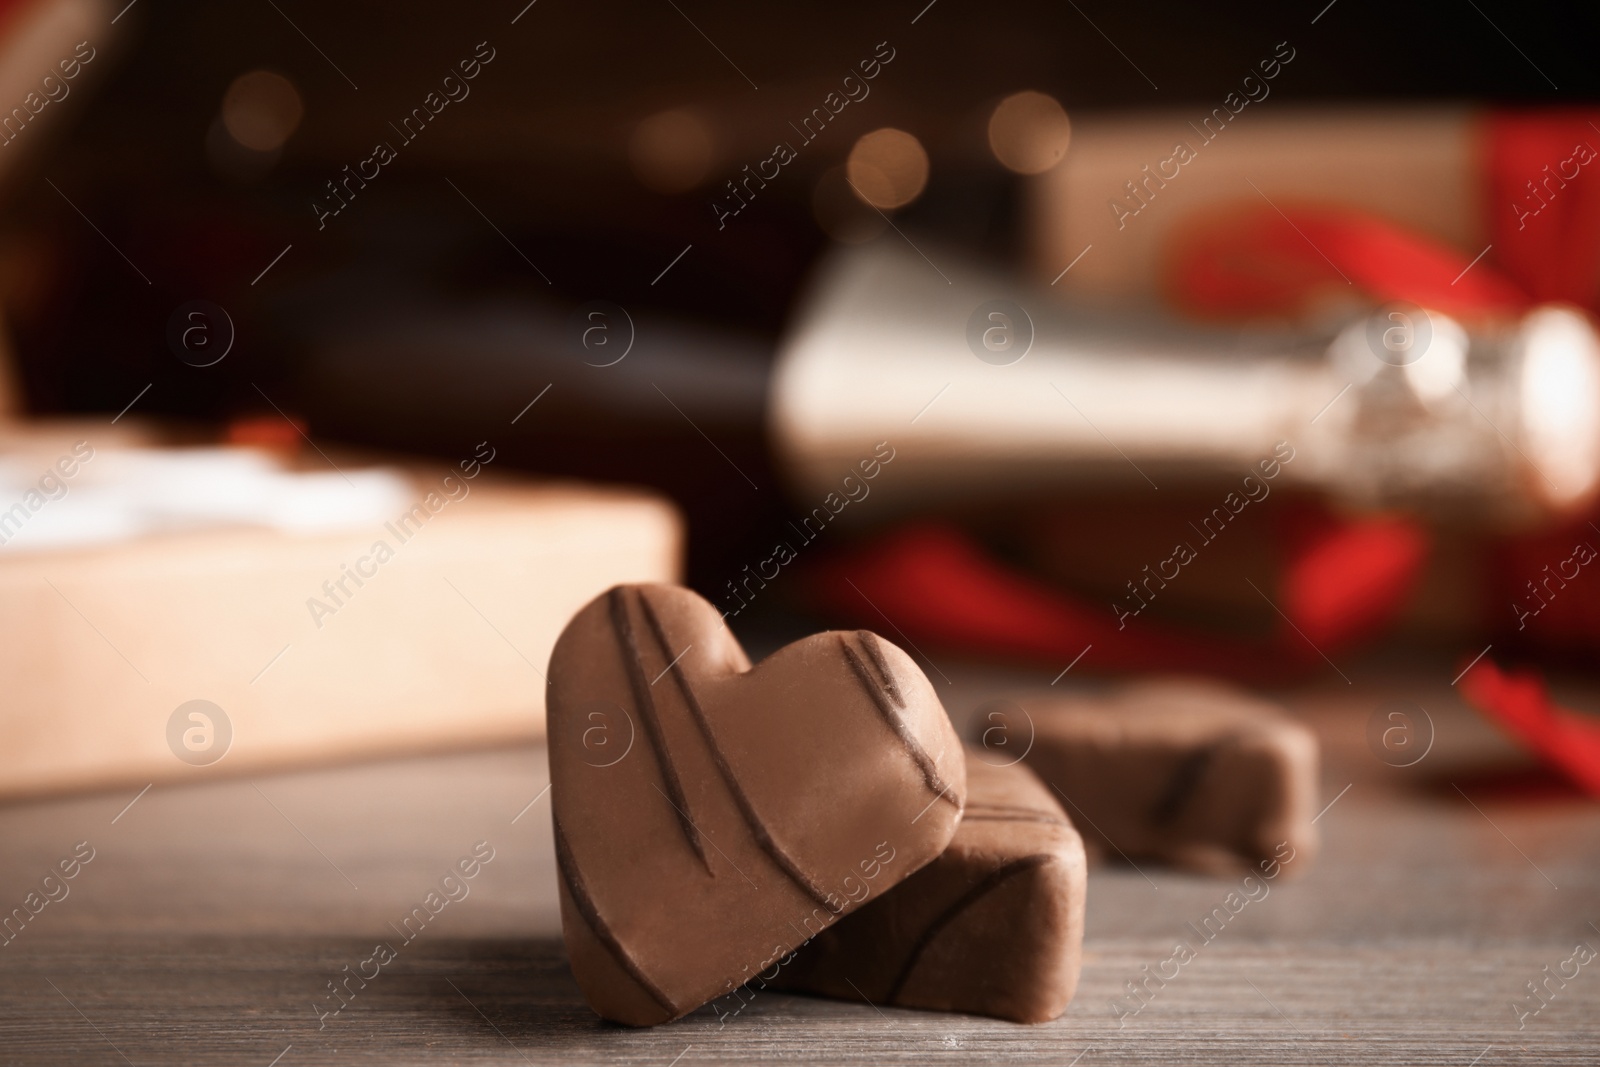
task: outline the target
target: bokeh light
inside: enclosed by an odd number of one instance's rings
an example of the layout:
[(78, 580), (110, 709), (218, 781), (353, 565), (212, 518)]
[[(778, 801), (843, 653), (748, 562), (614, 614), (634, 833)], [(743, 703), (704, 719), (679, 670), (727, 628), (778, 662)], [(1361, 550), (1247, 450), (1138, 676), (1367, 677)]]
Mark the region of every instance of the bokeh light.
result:
[(636, 177), (648, 188), (667, 194), (683, 193), (703, 183), (711, 169), (715, 155), (715, 138), (710, 124), (697, 113), (686, 109), (671, 109), (651, 115), (636, 126), (629, 141), (629, 160)]
[(1037, 91), (1025, 91), (1008, 96), (995, 107), (988, 124), (988, 141), (996, 159), (1009, 170), (1024, 175), (1039, 174), (1055, 166), (1065, 155), (1071, 138), (1071, 123), (1065, 111), (1053, 97)]
[(229, 87), (222, 102), (222, 121), (229, 135), (239, 144), (254, 151), (268, 153), (278, 151), (296, 130), (304, 114), (304, 106), (297, 88), (284, 76), (268, 70), (255, 70), (237, 77)]
[(846, 165), (846, 174), (857, 195), (872, 206), (885, 210), (903, 207), (916, 199), (926, 186), (929, 170), (928, 156), (920, 141), (912, 134), (893, 128), (883, 128), (864, 135), (853, 146)]

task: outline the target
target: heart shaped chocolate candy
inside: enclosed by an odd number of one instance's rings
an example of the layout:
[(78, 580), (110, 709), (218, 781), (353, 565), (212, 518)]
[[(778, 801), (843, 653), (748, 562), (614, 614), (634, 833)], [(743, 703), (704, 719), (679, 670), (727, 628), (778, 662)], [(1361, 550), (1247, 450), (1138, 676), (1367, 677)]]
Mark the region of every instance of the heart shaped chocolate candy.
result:
[(931, 685), (908, 655), (870, 632), (825, 632), (790, 644), (754, 667), (713, 606), (687, 589), (661, 585), (617, 586), (579, 611), (557, 641), (549, 664), (548, 739), (563, 928), (572, 969), (591, 1006), (604, 1018), (635, 1026), (668, 1022), (749, 981), (837, 919), (916, 871), (944, 851), (960, 820), (966, 789), (963, 750)]
[(892, 891), (878, 897), (815, 939), (773, 977), (773, 987), (895, 1006), (988, 1015), (1030, 1024), (1059, 1017), (1075, 993), (1079, 977), (1086, 893), (1085, 845), (1050, 789), (1022, 764), (995, 765), (993, 750), (968, 749), (968, 805), (960, 827), (943, 854)]

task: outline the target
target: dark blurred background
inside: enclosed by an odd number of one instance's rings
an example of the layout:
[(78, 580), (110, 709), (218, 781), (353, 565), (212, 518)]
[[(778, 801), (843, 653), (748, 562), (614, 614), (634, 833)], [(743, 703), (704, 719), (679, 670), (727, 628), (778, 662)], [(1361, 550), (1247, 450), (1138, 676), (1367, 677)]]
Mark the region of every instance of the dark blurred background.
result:
[[(139, 391), (138, 414), (216, 423), (281, 410), (324, 439), (454, 457), (491, 434), (511, 463), (536, 471), (643, 483), (666, 489), (689, 511), (690, 577), (710, 584), (787, 513), (781, 492), (752, 493), (720, 471), (698, 430), (762, 487), (778, 485), (763, 424), (767, 367), (802, 284), (841, 212), (870, 215), (858, 201), (838, 206), (827, 182), (861, 133), (892, 126), (915, 134), (931, 158), (925, 193), (893, 217), (896, 227), (1003, 262), (1020, 254), (1018, 179), (996, 164), (983, 141), (988, 114), (1004, 95), (1031, 88), (1055, 96), (1074, 120), (1154, 109), (1210, 108), (1281, 41), (1292, 40), (1298, 58), (1272, 89), (1283, 104), (1570, 104), (1595, 98), (1600, 76), (1591, 56), (1600, 14), (1578, 5), (1378, 4), (987, 3), (746, 5), (711, 2), (584, 6), (563, 0), (446, 6), (405, 2), (320, 5), (284, 0), (229, 4), (143, 0), (123, 9), (77, 93), (5, 151), (29, 150), (3, 174), (3, 281), (26, 409), (35, 415), (120, 411)], [(710, 203), (882, 41), (894, 51), (863, 105), (850, 107), (723, 229)], [(166, 332), (175, 308), (196, 299), (225, 307), (238, 337), (229, 359), (202, 372), (173, 359)], [(576, 310), (598, 299), (627, 308), (640, 341), (629, 359), (597, 379), (572, 343)], [(224, 101), (237, 79), (260, 70), (282, 75), (265, 89), (265, 151), (243, 145), (226, 130)], [(483, 43), (493, 54), (458, 100), (407, 143), (394, 127)], [(321, 227), (313, 205), (384, 139), (399, 155)], [(508, 422), (548, 383), (554, 388), (512, 427)]]
[[(895, 221), (998, 256), (1018, 244), (1013, 179), (988, 156), (981, 131), (996, 99), (1027, 87), (1053, 94), (1071, 114), (1212, 104), (1279, 41), (1292, 37), (1299, 59), (1273, 90), (1292, 102), (1568, 102), (1594, 98), (1600, 76), (1590, 54), (1600, 15), (1579, 5), (1332, 3), (1270, 3), (1095, 5), (1024, 3), (901, 5), (578, 5), (557, 0), (494, 5), (143, 2), (125, 12), (87, 90), (26, 136), (49, 142), (5, 176), (5, 279), (30, 412), (117, 411), (151, 381), (140, 413), (213, 420), (269, 412), (262, 391), (325, 437), (450, 456), (466, 449), (577, 361), (516, 333), (496, 339), (488, 309), (545, 316), (558, 329), (571, 306), (608, 298), (643, 319), (697, 323), (686, 345), (724, 345), (726, 357), (752, 365), (746, 398), (760, 396), (760, 375), (808, 267), (827, 240), (812, 207), (818, 178), (872, 127), (897, 126), (921, 138), (932, 160), (925, 194)], [(509, 458), (532, 469), (664, 484), (706, 516), (706, 481), (676, 453), (637, 446), (684, 428), (666, 404), (622, 406), (601, 425), (591, 415), (603, 398), (559, 386), (505, 437)], [(895, 50), (865, 106), (850, 108), (720, 233), (710, 199), (880, 43)], [(495, 51), (483, 74), (322, 231), (311, 207), (343, 166), (356, 164), (481, 41)], [(704, 180), (675, 196), (645, 187), (629, 158), (630, 133), (652, 115), (680, 106), (702, 114), (711, 142)], [(237, 149), (218, 130), (223, 98), (236, 77), (261, 68), (286, 76), (305, 107), (299, 126), (274, 153)], [(195, 298), (226, 306), (239, 338), (229, 360), (203, 374), (170, 358), (165, 329), (173, 308)], [(702, 403), (689, 381), (679, 403), (760, 483), (767, 453), (753, 403)], [(451, 342), (389, 350), (374, 340), (475, 317), (477, 328)], [(724, 522), (750, 529), (763, 523), (743, 498)], [(716, 553), (727, 541), (700, 523), (690, 543)], [(686, 244), (694, 250), (655, 281)]]

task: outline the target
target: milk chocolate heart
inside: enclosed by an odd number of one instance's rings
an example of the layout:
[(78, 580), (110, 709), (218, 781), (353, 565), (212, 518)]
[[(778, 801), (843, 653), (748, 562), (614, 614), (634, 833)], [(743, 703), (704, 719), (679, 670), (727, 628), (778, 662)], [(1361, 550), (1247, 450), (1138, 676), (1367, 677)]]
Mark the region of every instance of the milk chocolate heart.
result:
[(604, 1018), (636, 1026), (666, 1022), (741, 986), (833, 922), (939, 856), (953, 835), (965, 802), (965, 764), (960, 744), (930, 683), (907, 654), (869, 632), (825, 632), (787, 645), (754, 668), (714, 607), (690, 591), (668, 585), (617, 586), (579, 611), (555, 644), (549, 667), (548, 741), (564, 935), (573, 971), (591, 1006)]

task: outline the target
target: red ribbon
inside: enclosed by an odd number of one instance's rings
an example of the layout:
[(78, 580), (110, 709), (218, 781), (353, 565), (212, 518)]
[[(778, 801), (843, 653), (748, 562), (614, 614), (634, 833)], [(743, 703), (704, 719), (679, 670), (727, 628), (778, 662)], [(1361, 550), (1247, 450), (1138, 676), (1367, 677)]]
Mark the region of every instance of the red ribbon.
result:
[[(1492, 114), (1484, 122), (1484, 195), (1494, 262), (1525, 291), (1538, 301), (1572, 303), (1600, 312), (1600, 173), (1600, 119), (1600, 110), (1591, 108)], [(1576, 160), (1585, 153), (1592, 157), (1584, 164)]]
[(1519, 312), (1533, 302), (1566, 302), (1600, 310), (1600, 177), (1591, 173), (1600, 169), (1600, 109), (1564, 109), (1526, 113), (1492, 113), (1484, 118), (1480, 133), (1482, 194), (1489, 244), (1481, 260), (1392, 222), (1335, 205), (1243, 202), (1235, 211), (1212, 216), (1177, 239), (1169, 257), (1168, 290), (1177, 305), (1200, 316), (1245, 316), (1302, 311), (1319, 297), (1353, 287), (1380, 301), (1405, 300), (1449, 314), (1468, 317)]
[(1514, 313), (1529, 306), (1529, 298), (1515, 283), (1483, 263), (1472, 266), (1457, 250), (1368, 214), (1340, 208), (1289, 204), (1283, 213), (1265, 205), (1249, 205), (1230, 215), (1209, 218), (1179, 239), (1170, 260), (1168, 288), (1172, 301), (1192, 315), (1234, 317), (1303, 312), (1320, 298), (1353, 287), (1378, 302), (1403, 300), (1458, 317)]
[(1428, 546), (1424, 533), (1409, 520), (1382, 518), (1354, 524), (1327, 523), (1309, 537), (1286, 569), (1282, 591), (1273, 596), (1284, 623), (1260, 639), (1223, 639), (1181, 630), (1147, 619), (1119, 620), (1109, 606), (1083, 603), (993, 560), (976, 541), (951, 523), (929, 522), (905, 525), (864, 549), (835, 559), (814, 572), (812, 587), (829, 607), (861, 622), (901, 634), (911, 644), (1064, 666), (1083, 657), (1089, 670), (1162, 670), (1199, 671), (1253, 680), (1284, 679), (1326, 664), (1324, 658), (1385, 627), (1404, 603)]
[(1593, 796), (1600, 797), (1600, 721), (1556, 705), (1549, 696), (1544, 683), (1534, 672), (1505, 673), (1486, 658), (1471, 666), (1458, 683), (1466, 699), (1575, 784)]

